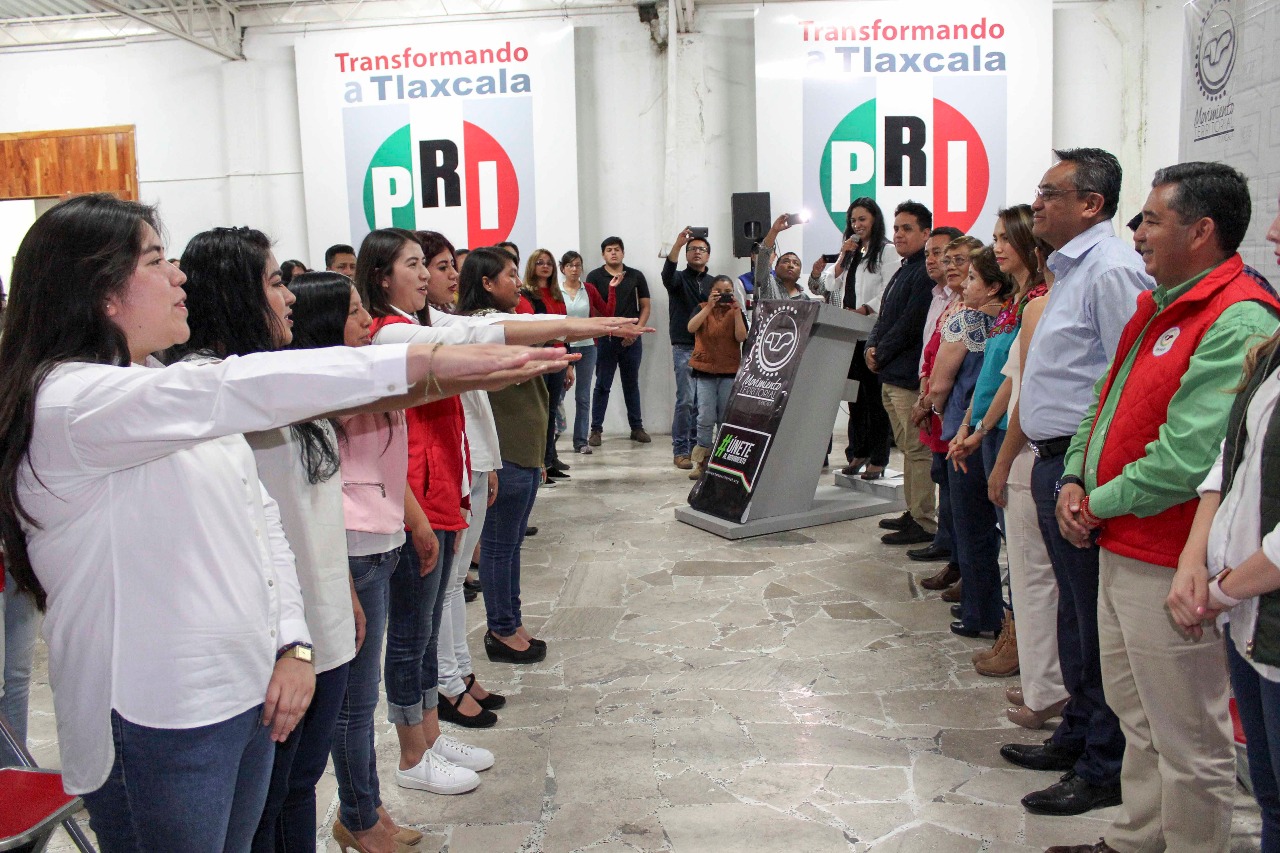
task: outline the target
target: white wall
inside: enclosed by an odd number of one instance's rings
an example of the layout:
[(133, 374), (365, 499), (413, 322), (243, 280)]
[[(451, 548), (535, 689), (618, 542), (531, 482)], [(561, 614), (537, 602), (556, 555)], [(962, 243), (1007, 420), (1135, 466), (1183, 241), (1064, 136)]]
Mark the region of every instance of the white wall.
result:
[[(702, 6), (697, 13), (698, 34), (672, 37), (665, 53), (658, 50), (632, 8), (570, 15), (579, 29), (576, 38), (581, 253), (592, 262), (602, 237), (618, 233), (627, 243), (627, 262), (647, 273), (653, 294), (653, 323), (660, 331), (647, 341), (642, 383), (649, 431), (667, 432), (673, 394), (659, 254), (686, 223), (711, 227), (713, 272), (745, 272), (746, 262), (731, 259), (728, 196), (756, 188), (753, 6)], [(250, 28), (243, 47), (248, 61), (231, 63), (183, 42), (161, 39), (70, 49), (0, 51), (0, 80), (6, 81), (6, 108), (0, 115), (0, 132), (127, 124), (136, 125), (142, 200), (159, 203), (175, 254), (191, 235), (214, 225), (252, 224), (276, 237), (278, 257), (300, 257), (317, 266), (325, 246), (307, 247), (291, 44), (301, 27)], [(1127, 170), (1121, 212), (1125, 219), (1139, 208), (1154, 168), (1177, 161), (1178, 84), (1182, 49), (1180, 5), (1172, 0), (1061, 1), (1054, 7), (1054, 146), (1095, 145), (1115, 151)], [(617, 388), (606, 429), (616, 431), (625, 426)]]

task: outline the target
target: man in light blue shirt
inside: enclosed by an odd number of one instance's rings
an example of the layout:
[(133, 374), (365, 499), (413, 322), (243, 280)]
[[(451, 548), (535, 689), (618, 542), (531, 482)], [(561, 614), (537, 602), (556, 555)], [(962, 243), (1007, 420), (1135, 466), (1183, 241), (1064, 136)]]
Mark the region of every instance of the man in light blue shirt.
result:
[(1056, 279), (1027, 355), (1019, 404), (1021, 425), (1036, 454), (1031, 483), (1040, 527), (1059, 587), (1058, 650), (1065, 686), (1071, 695), (1058, 730), (1042, 745), (1007, 744), (1000, 752), (1010, 762), (1033, 769), (1066, 771), (1060, 782), (1022, 798), (1023, 806), (1036, 814), (1075, 815), (1120, 802), (1120, 773), (1125, 741), (1115, 715), (1106, 703), (1101, 676), (1097, 613), (1099, 565), (1097, 548), (1079, 549), (1061, 536), (1055, 512), (1067, 448), (1092, 402), (1095, 382), (1105, 373), (1141, 291), (1155, 288), (1135, 250), (1115, 235), (1111, 222), (1118, 207), (1122, 170), (1115, 157), (1101, 149), (1055, 150), (1058, 161), (1042, 178), (1033, 203), (1033, 233), (1055, 249), (1047, 262)]

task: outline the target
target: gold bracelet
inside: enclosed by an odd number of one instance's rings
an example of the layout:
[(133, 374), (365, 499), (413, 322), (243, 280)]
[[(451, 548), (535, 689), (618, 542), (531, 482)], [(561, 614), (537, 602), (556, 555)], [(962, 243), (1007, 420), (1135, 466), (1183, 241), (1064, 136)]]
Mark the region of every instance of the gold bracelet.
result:
[(426, 384), (428, 397), (432, 393), (434, 384), (434, 391), (438, 397), (442, 398), (446, 396), (437, 378), (434, 373), (434, 361), (437, 351), (445, 344), (442, 342), (437, 342), (433, 347), (429, 355)]

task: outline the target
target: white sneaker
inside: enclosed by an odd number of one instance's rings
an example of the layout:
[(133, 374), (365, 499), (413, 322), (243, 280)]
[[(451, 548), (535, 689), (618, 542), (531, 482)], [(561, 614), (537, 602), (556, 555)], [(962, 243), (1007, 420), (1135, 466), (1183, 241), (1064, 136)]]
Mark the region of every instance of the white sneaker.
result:
[(483, 771), (492, 767), (495, 762), (493, 753), (481, 747), (467, 744), (447, 735), (441, 734), (429, 751), (452, 764), (471, 771)]
[(396, 783), (402, 787), (447, 795), (464, 793), (475, 789), (480, 783), (480, 779), (474, 771), (451, 763), (443, 758), (437, 753), (429, 750), (418, 765), (408, 770), (396, 770)]

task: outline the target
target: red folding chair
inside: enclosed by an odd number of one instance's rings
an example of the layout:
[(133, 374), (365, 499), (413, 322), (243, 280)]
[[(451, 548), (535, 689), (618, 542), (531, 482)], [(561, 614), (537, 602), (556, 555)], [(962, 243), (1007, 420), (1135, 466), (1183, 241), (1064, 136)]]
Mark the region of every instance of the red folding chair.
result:
[(0, 768), (0, 803), (5, 804), (0, 810), (0, 851), (21, 851), (25, 853), (40, 853), (45, 850), (53, 834), (62, 822), (69, 819), (82, 805), (80, 799), (63, 791), (61, 774), (56, 771), (25, 767)]
[(96, 853), (95, 849), (72, 817), (82, 806), (81, 798), (64, 793), (61, 774), (56, 771), (38, 768), (24, 744), (18, 740), (4, 719), (0, 716), (0, 818), (0, 851), (16, 850), (25, 853), (38, 853), (46, 848), (50, 838), (61, 822), (78, 849), (84, 853)]

